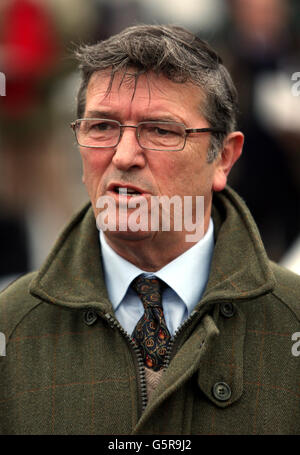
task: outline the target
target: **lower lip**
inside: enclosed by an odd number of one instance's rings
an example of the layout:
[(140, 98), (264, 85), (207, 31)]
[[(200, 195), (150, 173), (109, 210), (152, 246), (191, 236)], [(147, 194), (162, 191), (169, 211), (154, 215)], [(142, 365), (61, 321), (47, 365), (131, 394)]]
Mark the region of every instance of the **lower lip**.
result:
[(130, 201), (137, 203), (142, 200), (145, 199), (147, 199), (147, 195), (149, 198), (149, 195), (144, 193), (131, 195), (128, 193), (124, 194), (120, 193), (117, 193), (113, 191), (108, 191), (107, 194), (112, 197), (116, 202), (123, 203), (127, 203)]

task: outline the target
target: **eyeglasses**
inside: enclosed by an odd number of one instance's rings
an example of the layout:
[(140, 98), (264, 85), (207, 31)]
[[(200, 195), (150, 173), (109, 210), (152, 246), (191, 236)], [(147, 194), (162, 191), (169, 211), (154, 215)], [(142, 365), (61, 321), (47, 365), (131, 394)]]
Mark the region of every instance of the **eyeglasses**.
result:
[(117, 146), (121, 140), (123, 128), (136, 128), (136, 136), (139, 146), (144, 149), (159, 151), (180, 151), (184, 149), (188, 134), (193, 133), (224, 133), (226, 132), (218, 128), (186, 128), (184, 124), (175, 122), (159, 121), (149, 121), (141, 122), (136, 125), (122, 125), (119, 121), (108, 119), (87, 118), (83, 119), (79, 119), (71, 123), (70, 126), (73, 130), (78, 144), (83, 147), (98, 148), (113, 148)]

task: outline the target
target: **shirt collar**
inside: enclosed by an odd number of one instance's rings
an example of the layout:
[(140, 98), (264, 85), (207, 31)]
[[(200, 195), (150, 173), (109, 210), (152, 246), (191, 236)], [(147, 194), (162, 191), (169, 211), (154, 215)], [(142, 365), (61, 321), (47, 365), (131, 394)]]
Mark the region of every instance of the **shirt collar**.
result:
[(212, 218), (210, 220), (208, 229), (203, 238), (189, 249), (155, 273), (150, 273), (140, 269), (117, 254), (108, 244), (102, 231), (101, 230), (99, 235), (102, 252), (102, 257), (105, 280), (109, 297), (112, 303), (114, 310), (116, 310), (123, 299), (132, 281), (139, 275), (143, 273), (149, 276), (154, 274), (161, 279), (173, 289), (183, 301), (190, 313), (200, 299), (205, 289), (208, 280), (214, 245), (214, 228)]

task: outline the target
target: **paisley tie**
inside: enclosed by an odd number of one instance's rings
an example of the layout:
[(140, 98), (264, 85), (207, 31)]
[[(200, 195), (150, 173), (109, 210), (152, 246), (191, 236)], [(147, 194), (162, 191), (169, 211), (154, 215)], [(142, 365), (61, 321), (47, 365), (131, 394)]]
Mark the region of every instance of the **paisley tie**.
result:
[(159, 278), (147, 278), (143, 275), (140, 275), (132, 282), (131, 286), (135, 290), (142, 301), (144, 308), (144, 314), (138, 322), (133, 332), (132, 336), (139, 347), (146, 367), (155, 371), (162, 369), (166, 352), (170, 339), (170, 334), (166, 325), (163, 312), (161, 300), (162, 287), (163, 283)]

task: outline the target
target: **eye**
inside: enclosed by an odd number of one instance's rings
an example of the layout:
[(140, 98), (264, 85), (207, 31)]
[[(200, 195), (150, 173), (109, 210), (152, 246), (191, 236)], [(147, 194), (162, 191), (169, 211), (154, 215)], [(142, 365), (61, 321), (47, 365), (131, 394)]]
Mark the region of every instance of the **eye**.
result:
[(172, 126), (161, 126), (155, 125), (157, 126), (153, 126), (149, 131), (149, 133), (154, 135), (157, 137), (161, 137), (161, 138), (165, 137), (169, 137), (180, 136), (182, 133), (179, 129), (171, 125)]
[(101, 122), (97, 122), (90, 125), (90, 129), (92, 129), (100, 131), (107, 131), (111, 129), (116, 127), (115, 125), (108, 122), (104, 122), (105, 121)]
[(157, 135), (162, 136), (166, 136), (166, 135), (174, 133), (174, 132), (169, 130), (158, 127), (157, 127), (153, 129), (155, 130), (154, 131)]

